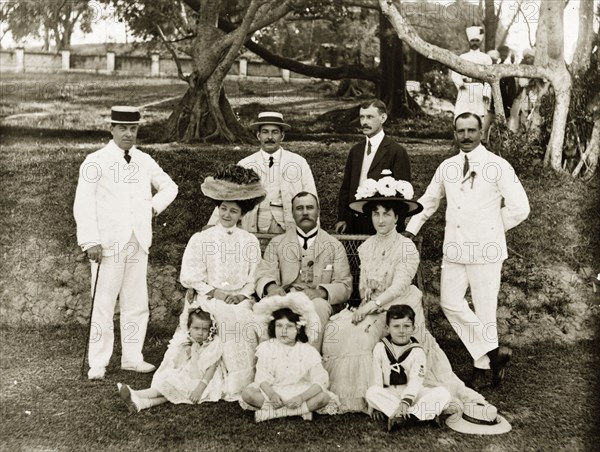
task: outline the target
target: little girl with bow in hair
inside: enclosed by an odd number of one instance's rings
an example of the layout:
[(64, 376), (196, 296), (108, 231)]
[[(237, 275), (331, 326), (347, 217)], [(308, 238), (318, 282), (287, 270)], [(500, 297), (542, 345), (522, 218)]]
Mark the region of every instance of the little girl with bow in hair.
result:
[(128, 407), (129, 411), (133, 413), (167, 402), (175, 403), (198, 404), (208, 401), (216, 402), (221, 398), (223, 386), (222, 351), (222, 343), (216, 334), (216, 326), (210, 314), (199, 308), (195, 307), (188, 311), (189, 315), (187, 320), (188, 332), (187, 338), (183, 340), (176, 339), (172, 340), (160, 366), (154, 375), (150, 388), (142, 390), (133, 390), (129, 386), (118, 383), (119, 394)]
[(311, 420), (313, 411), (328, 411), (327, 407), (337, 404), (337, 397), (328, 390), (329, 378), (321, 363), (321, 357), (316, 348), (308, 344), (309, 338), (307, 334), (315, 335), (316, 331), (306, 330), (306, 325), (318, 322), (318, 317), (308, 297), (300, 293), (291, 293), (285, 296), (273, 296), (262, 300), (254, 306), (258, 318), (265, 317), (270, 320), (268, 324), (269, 340), (261, 343), (256, 350), (257, 362), (254, 382), (242, 391), (242, 407), (256, 410), (255, 417), (256, 422), (287, 416), (301, 416), (306, 420)]

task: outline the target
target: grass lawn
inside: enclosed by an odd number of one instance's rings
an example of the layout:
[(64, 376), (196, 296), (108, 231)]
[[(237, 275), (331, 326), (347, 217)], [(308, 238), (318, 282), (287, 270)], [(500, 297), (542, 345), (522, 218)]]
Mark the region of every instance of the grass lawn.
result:
[[(113, 364), (105, 381), (91, 382), (79, 376), (84, 335), (84, 328), (6, 329), (1, 330), (1, 391), (2, 421), (0, 428), (3, 450), (39, 451), (96, 450), (282, 450), (345, 450), (536, 451), (574, 451), (593, 450), (600, 438), (596, 429), (599, 400), (595, 395), (600, 384), (599, 341), (588, 341), (570, 346), (550, 346), (536, 343), (517, 349), (505, 384), (498, 389), (485, 391), (484, 396), (499, 407), (514, 429), (506, 435), (480, 437), (459, 434), (449, 429), (440, 430), (428, 425), (420, 425), (388, 434), (383, 425), (370, 420), (366, 415), (317, 416), (311, 424), (295, 417), (255, 424), (251, 413), (245, 412), (235, 403), (222, 402), (198, 406), (165, 404), (130, 416), (116, 391), (116, 382), (125, 382), (137, 389), (150, 385), (151, 376), (122, 371)], [(150, 330), (146, 342), (147, 360), (159, 364), (171, 333)], [(469, 363), (461, 344), (442, 340), (441, 345), (449, 353), (459, 377), (467, 375)], [(121, 357), (114, 355), (111, 363), (119, 363)]]

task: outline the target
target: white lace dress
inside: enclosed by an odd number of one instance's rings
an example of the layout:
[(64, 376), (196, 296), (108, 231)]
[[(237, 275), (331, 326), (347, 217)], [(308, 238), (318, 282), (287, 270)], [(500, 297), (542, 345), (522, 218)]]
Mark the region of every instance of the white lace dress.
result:
[[(224, 398), (231, 401), (238, 400), (244, 387), (253, 381), (255, 353), (257, 338), (251, 307), (254, 303), (253, 295), (255, 291), (254, 274), (261, 256), (259, 240), (252, 234), (236, 227), (227, 229), (219, 224), (192, 236), (183, 255), (180, 279), (182, 285), (187, 288), (192, 288), (197, 292), (193, 302), (212, 314), (216, 321), (219, 335), (223, 344), (223, 360), (226, 370), (224, 390)], [(214, 289), (219, 289), (229, 294), (242, 294), (247, 298), (237, 305), (229, 304), (206, 295)], [(180, 325), (176, 334), (180, 335), (187, 329), (188, 306), (187, 302), (180, 319)]]
[[(321, 356), (315, 348), (307, 343), (297, 342), (292, 346), (284, 344), (276, 339), (269, 339), (258, 346), (256, 353), (258, 360), (256, 366), (256, 373), (254, 382), (249, 386), (260, 389), (260, 383), (267, 382), (284, 399), (289, 399), (301, 394), (314, 384), (319, 385), (330, 397), (330, 401), (327, 406), (319, 410), (319, 412), (335, 412), (338, 401), (336, 395), (329, 391), (329, 376), (322, 364)], [(252, 409), (246, 404), (241, 405), (248, 409)]]
[(387, 236), (376, 235), (366, 240), (358, 249), (361, 266), (359, 289), (362, 299), (366, 301), (377, 299), (381, 302), (384, 312), (369, 315), (361, 322), (355, 325), (352, 322), (352, 312), (346, 309), (331, 317), (325, 331), (335, 331), (335, 340), (325, 341), (323, 347), (323, 363), (330, 376), (330, 390), (339, 396), (341, 404), (338, 412), (367, 412), (368, 408), (364, 398), (367, 388), (371, 385), (372, 351), (375, 345), (385, 335), (385, 310), (396, 304), (405, 304), (412, 307), (416, 315), (414, 336), (419, 342), (427, 354), (428, 371), (424, 383), (429, 386), (442, 386), (448, 389), (453, 398), (452, 407), (459, 408), (466, 401), (484, 401), (483, 396), (468, 388), (464, 384), (453, 372), (446, 355), (426, 328), (422, 302), (422, 292), (411, 283), (419, 264), (419, 255), (413, 242), (394, 231)]
[(208, 383), (198, 403), (209, 401), (215, 402), (221, 399), (224, 382), (223, 366), (221, 361), (222, 351), (222, 345), (219, 338), (216, 336), (201, 345), (191, 339), (186, 342), (176, 342), (171, 344), (165, 353), (162, 363), (153, 376), (151, 387), (157, 390), (173, 404), (195, 404), (190, 399), (190, 395), (202, 380), (205, 373), (213, 364), (217, 363), (217, 368), (212, 378)]

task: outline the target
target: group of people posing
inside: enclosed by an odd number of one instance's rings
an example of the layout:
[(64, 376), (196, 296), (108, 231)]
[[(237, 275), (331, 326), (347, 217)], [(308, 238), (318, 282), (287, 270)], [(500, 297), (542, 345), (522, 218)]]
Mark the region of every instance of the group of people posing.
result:
[[(238, 401), (243, 408), (254, 410), (256, 421), (297, 415), (310, 420), (313, 413), (367, 412), (377, 419), (387, 419), (388, 429), (416, 420), (436, 420), (442, 412), (459, 411), (466, 418), (496, 427), (507, 423), (477, 391), (486, 385), (496, 386), (502, 381), (512, 350), (497, 343), (496, 308), (502, 262), (507, 257), (505, 231), (519, 224), (529, 213), (528, 199), (510, 164), (481, 146), (481, 117), (467, 112), (455, 118), (455, 135), (460, 153), (442, 162), (423, 196), (415, 202), (407, 151), (383, 133), (387, 107), (379, 100), (370, 100), (360, 106), (360, 122), (365, 139), (350, 149), (340, 190), (336, 233), (370, 234), (358, 249), (360, 264), (358, 307), (348, 306), (354, 284), (344, 244), (320, 227), (320, 204), (312, 173), (305, 159), (280, 146), (289, 127), (278, 112), (263, 112), (252, 125), (262, 149), (204, 179), (200, 189), (216, 206), (206, 228), (192, 236), (183, 254), (180, 281), (189, 290), (178, 326), (149, 389), (135, 390), (119, 382), (119, 394), (133, 413), (163, 403), (198, 403), (221, 400)], [(103, 379), (113, 348), (113, 313), (119, 297), (122, 347), (121, 369), (147, 373), (156, 369), (144, 360), (142, 350), (149, 313), (146, 280), (147, 257), (151, 239), (151, 218), (164, 210), (177, 195), (177, 186), (152, 158), (134, 146), (141, 113), (133, 107), (112, 107), (111, 143), (88, 156), (81, 167), (74, 208), (79, 244), (92, 262), (92, 286), (94, 293), (88, 379)], [(412, 239), (445, 198), (447, 202), (440, 297), (442, 309), (474, 360), (473, 375), (466, 384), (455, 375), (446, 356), (426, 327), (421, 292), (412, 282), (419, 265), (419, 254)], [(274, 233), (263, 253), (256, 233)], [(474, 311), (464, 299), (470, 286)]]

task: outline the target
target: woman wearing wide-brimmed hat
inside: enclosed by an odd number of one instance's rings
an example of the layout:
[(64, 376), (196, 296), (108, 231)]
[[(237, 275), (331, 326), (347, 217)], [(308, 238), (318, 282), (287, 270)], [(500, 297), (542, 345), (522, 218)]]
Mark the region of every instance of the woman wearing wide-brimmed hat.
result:
[(183, 286), (194, 291), (193, 297), (187, 297), (180, 323), (180, 331), (185, 331), (189, 306), (193, 303), (214, 315), (223, 344), (223, 358), (227, 372), (224, 393), (224, 399), (237, 400), (243, 388), (252, 381), (254, 373), (254, 354), (258, 339), (253, 328), (252, 309), (255, 289), (254, 274), (261, 257), (260, 243), (254, 235), (238, 227), (241, 218), (263, 200), (266, 194), (259, 177), (253, 170), (236, 165), (229, 165), (212, 177), (207, 177), (201, 186), (202, 193), (216, 203), (219, 219), (215, 226), (193, 235), (188, 244), (183, 255), (180, 279)]
[(424, 384), (446, 387), (451, 393), (457, 409), (466, 401), (484, 401), (483, 397), (467, 387), (453, 372), (446, 356), (430, 333), (426, 330), (421, 291), (411, 283), (419, 267), (419, 254), (413, 242), (396, 231), (396, 223), (399, 218), (414, 215), (422, 210), (422, 206), (412, 199), (414, 190), (409, 182), (394, 179), (385, 175), (378, 181), (368, 179), (358, 189), (355, 202), (350, 204), (350, 208), (371, 218), (377, 233), (365, 241), (358, 249), (361, 264), (359, 288), (362, 301), (357, 310), (345, 309), (331, 318), (326, 331), (335, 331), (335, 340), (325, 341), (323, 345), (324, 365), (330, 375), (331, 390), (339, 396), (341, 403), (340, 412), (367, 412), (367, 405), (364, 397), (371, 380), (372, 349), (385, 333), (385, 312), (391, 305), (408, 304), (415, 312), (415, 337), (427, 354), (428, 370)]

